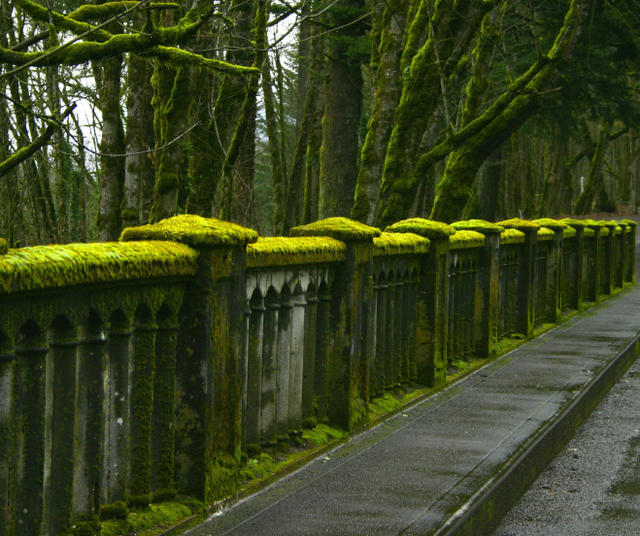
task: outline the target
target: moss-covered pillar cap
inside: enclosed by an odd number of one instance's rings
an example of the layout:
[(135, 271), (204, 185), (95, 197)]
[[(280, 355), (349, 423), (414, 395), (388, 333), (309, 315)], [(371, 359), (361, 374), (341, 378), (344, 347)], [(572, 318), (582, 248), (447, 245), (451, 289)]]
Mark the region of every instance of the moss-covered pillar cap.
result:
[(518, 218), (513, 218), (511, 219), (505, 220), (497, 222), (496, 221), (497, 225), (504, 227), (506, 229), (516, 229), (527, 234), (532, 234), (537, 232), (541, 225), (532, 221), (522, 219)]
[(453, 235), (457, 229), (445, 223), (437, 221), (420, 218), (410, 218), (395, 223), (387, 227), (384, 231), (398, 233), (413, 233), (427, 238), (431, 240), (448, 240), (449, 236)]
[(185, 214), (176, 216), (162, 220), (154, 224), (125, 228), (120, 237), (122, 241), (158, 240), (179, 242), (196, 248), (211, 247), (223, 247), (240, 246), (258, 241), (258, 232), (233, 223), (211, 218), (206, 218), (196, 215)]
[(572, 218), (563, 218), (562, 222), (573, 228), (577, 230), (584, 229), (586, 226), (585, 221)]
[(569, 228), (569, 224), (564, 221), (550, 218), (540, 218), (535, 220), (532, 220), (532, 222), (551, 230), (557, 235), (562, 235), (565, 229)]
[(344, 242), (363, 241), (372, 241), (374, 237), (382, 235), (380, 229), (343, 217), (331, 217), (321, 220), (292, 228), (290, 231), (291, 236), (321, 236), (330, 237)]
[(6, 254), (8, 250), (8, 246), (7, 242), (4, 238), (0, 238), (0, 255), (5, 254)]
[(480, 219), (472, 219), (470, 220), (465, 220), (452, 223), (451, 225), (455, 230), (468, 231), (474, 231), (486, 235), (498, 234), (502, 233), (505, 229), (503, 226)]
[(621, 221), (620, 220), (619, 224), (623, 224), (627, 226), (628, 227), (634, 228), (637, 227), (638, 223), (636, 221), (629, 219), (625, 219)]

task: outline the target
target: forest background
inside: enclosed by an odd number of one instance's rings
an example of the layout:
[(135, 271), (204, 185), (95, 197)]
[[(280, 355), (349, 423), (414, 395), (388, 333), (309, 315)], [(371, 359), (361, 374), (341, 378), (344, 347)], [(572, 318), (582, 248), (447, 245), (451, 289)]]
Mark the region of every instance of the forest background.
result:
[(262, 235), (287, 234), (290, 227), (325, 217), (347, 216), (379, 227), (415, 215), (445, 221), (477, 217), (493, 220), (515, 216), (531, 217), (638, 209), (639, 154), (640, 0), (238, 0), (120, 1), (83, 4), (77, 0), (0, 0), (0, 234), (12, 245), (117, 239), (122, 229), (185, 212), (218, 217), (256, 228)]

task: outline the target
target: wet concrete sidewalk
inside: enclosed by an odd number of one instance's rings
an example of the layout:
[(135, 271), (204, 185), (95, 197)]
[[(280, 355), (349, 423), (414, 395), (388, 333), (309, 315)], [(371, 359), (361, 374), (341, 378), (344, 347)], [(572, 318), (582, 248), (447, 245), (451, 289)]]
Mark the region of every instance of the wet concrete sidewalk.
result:
[(215, 535), (296, 535), (485, 534), (542, 468), (634, 358), (640, 343), (634, 344), (640, 334), (640, 291), (636, 286), (574, 318), (495, 361), (460, 382), (362, 434), (259, 493), (243, 501), (186, 533), (192, 536)]

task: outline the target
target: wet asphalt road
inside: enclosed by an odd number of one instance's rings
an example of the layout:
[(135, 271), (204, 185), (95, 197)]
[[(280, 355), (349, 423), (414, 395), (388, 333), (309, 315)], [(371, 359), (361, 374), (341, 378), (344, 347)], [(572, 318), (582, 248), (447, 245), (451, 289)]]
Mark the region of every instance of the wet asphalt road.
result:
[[(517, 536), (560, 535), (565, 536), (640, 535), (640, 359), (638, 359), (607, 395), (563, 450), (550, 464), (528, 491), (503, 519), (493, 536)], [(636, 253), (640, 258), (640, 233), (638, 231)], [(636, 267), (640, 271), (640, 261)]]

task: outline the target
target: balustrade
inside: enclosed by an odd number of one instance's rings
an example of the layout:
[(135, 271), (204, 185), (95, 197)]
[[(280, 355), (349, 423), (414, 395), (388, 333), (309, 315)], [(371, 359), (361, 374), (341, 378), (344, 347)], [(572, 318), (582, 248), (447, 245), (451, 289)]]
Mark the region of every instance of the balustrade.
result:
[(615, 224), (572, 220), (505, 221), (497, 225), (475, 220), (448, 225), (413, 218), (394, 225), (385, 232), (340, 218), (296, 228), (291, 238), (260, 238), (253, 231), (215, 220), (186, 216), (125, 231), (121, 243), (25, 248), (0, 253), (0, 535), (62, 534), (74, 523), (76, 530), (96, 531), (101, 507), (123, 500), (134, 508), (184, 492), (209, 502), (231, 495), (239, 486), (239, 470), (248, 457), (299, 442), (302, 429), (326, 421), (351, 431), (366, 424), (371, 399), (414, 385), (443, 385), (447, 369), (459, 361), (496, 356), (498, 340), (518, 334), (525, 337), (544, 322), (559, 322), (561, 316), (634, 281), (635, 222)]

